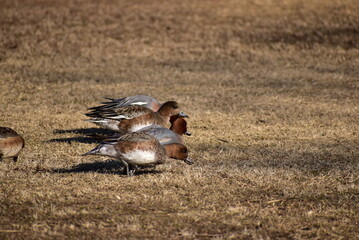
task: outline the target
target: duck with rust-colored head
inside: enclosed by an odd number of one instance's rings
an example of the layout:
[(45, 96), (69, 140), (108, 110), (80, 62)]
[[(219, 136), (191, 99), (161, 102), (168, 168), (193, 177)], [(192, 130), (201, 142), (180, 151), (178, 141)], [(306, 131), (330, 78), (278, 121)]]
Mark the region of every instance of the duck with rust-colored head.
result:
[(189, 117), (185, 114), (179, 111), (179, 104), (175, 101), (169, 101), (164, 103), (157, 112), (152, 111), (152, 110), (142, 106), (133, 106), (116, 108), (95, 110), (85, 115), (93, 118), (87, 121), (93, 122), (100, 126), (114, 131), (125, 132), (135, 132), (147, 126), (154, 125), (158, 125), (165, 126), (169, 125), (169, 121), (171, 116), (176, 115), (180, 115), (184, 117)]
[[(187, 148), (183, 148), (184, 145), (180, 144), (175, 144), (172, 146), (163, 147), (156, 138), (148, 134), (141, 132), (134, 132), (123, 135), (116, 139), (115, 138), (107, 139), (100, 143), (97, 147), (83, 155), (83, 156), (90, 155), (97, 155), (113, 157), (120, 161), (124, 164), (126, 173), (129, 177), (133, 175), (137, 166), (154, 164), (156, 165), (165, 163), (167, 154), (169, 154), (176, 159), (182, 160), (188, 163), (193, 162), (188, 157), (188, 153)], [(135, 166), (135, 168), (130, 169), (131, 166)]]
[(106, 156), (110, 157), (115, 158), (120, 161), (125, 165), (125, 169), (128, 176), (133, 176), (135, 169), (130, 170), (129, 165), (136, 165), (159, 164), (163, 164), (166, 159), (166, 152), (157, 139), (145, 133), (136, 132), (126, 134), (116, 139), (106, 139), (102, 142), (95, 148), (87, 153), (83, 154), (83, 156), (90, 155), (97, 155)]
[[(187, 124), (186, 120), (180, 117), (176, 116), (172, 116), (170, 121), (171, 125), (170, 129), (164, 127), (159, 125), (151, 125), (138, 130), (138, 132), (143, 132), (148, 134), (156, 138), (161, 144), (162, 145), (170, 143), (179, 143), (183, 144), (184, 142), (182, 135), (184, 134), (190, 136), (191, 134), (187, 129)], [(116, 139), (125, 134), (127, 133), (116, 133), (118, 134), (110, 135), (92, 134), (88, 135), (88, 136), (96, 138), (100, 140), (111, 139)]]
[(6, 127), (0, 127), (0, 161), (4, 158), (13, 158), (14, 163), (18, 160), (18, 156), (21, 150), (24, 148), (25, 144), (23, 137), (20, 135), (14, 130), (10, 128)]

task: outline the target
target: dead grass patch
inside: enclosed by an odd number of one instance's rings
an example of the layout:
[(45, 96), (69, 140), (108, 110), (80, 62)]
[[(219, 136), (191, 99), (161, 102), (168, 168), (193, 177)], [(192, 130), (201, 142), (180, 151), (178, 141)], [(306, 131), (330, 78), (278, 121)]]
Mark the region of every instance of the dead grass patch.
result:
[[(97, 239), (132, 238), (160, 239), (356, 239), (358, 234), (359, 152), (358, 145), (359, 55), (359, 4), (355, 0), (331, 1), (314, 0), (276, 1), (120, 1), (112, 0), (97, 2), (75, 1), (1, 1), (0, 6), (0, 125), (14, 128), (25, 137), (26, 145), (17, 164), (4, 160), (0, 164), (0, 239), (52, 239), (56, 238)], [(121, 97), (140, 93), (151, 95), (163, 101), (177, 100), (189, 116), (189, 129), (194, 135), (185, 139), (196, 164), (189, 166), (173, 161), (154, 170), (146, 169), (130, 179), (122, 175), (121, 164), (106, 158), (79, 156), (97, 144), (83, 135), (100, 130), (83, 120), (86, 109), (102, 101), (102, 96)]]

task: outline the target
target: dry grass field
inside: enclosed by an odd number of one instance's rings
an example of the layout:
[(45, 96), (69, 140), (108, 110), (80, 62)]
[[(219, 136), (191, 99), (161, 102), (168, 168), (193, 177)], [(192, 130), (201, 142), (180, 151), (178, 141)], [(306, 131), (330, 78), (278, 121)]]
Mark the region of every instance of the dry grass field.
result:
[[(0, 239), (330, 239), (359, 239), (359, 2), (355, 0), (227, 0), (220, 1), (160, 0), (143, 1), (117, 0), (98, 1), (71, 0), (0, 0), (0, 126), (11, 127), (23, 135), (27, 144), (16, 164), (7, 158), (0, 163)], [(86, 109), (97, 105), (105, 97), (123, 97), (142, 93), (162, 100), (177, 100), (190, 118), (188, 122), (192, 136), (184, 138), (195, 162), (192, 166), (173, 160), (156, 168), (142, 170), (130, 178), (122, 174), (122, 165), (109, 158), (96, 156), (80, 157), (97, 143), (83, 134), (101, 132), (95, 125), (84, 121)]]

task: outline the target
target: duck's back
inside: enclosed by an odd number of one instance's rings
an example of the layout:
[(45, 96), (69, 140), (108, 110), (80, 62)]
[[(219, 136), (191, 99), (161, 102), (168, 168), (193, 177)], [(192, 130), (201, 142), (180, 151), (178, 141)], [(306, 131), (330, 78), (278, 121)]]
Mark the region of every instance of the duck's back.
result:
[(156, 99), (152, 97), (145, 95), (134, 95), (136, 96), (132, 96), (118, 99), (112, 99), (112, 102), (116, 103), (117, 108), (118, 107), (133, 106), (137, 105), (146, 107), (147, 108), (154, 110), (152, 111), (157, 111), (160, 107), (161, 106), (160, 102)]
[(0, 139), (3, 139), (11, 137), (16, 137), (20, 135), (17, 132), (10, 128), (6, 127), (0, 127)]
[(102, 105), (90, 108), (88, 109), (92, 111), (105, 110), (119, 108), (133, 106), (142, 106), (150, 109), (154, 111), (158, 111), (161, 106), (161, 104), (159, 101), (152, 97), (144, 95), (137, 95), (133, 96), (115, 99), (111, 98), (104, 98), (110, 100), (110, 101), (101, 103), (104, 105)]
[(148, 134), (154, 137), (163, 145), (163, 144), (176, 143), (183, 143), (183, 141), (182, 137), (171, 130), (159, 125), (152, 125), (141, 129), (140, 131)]

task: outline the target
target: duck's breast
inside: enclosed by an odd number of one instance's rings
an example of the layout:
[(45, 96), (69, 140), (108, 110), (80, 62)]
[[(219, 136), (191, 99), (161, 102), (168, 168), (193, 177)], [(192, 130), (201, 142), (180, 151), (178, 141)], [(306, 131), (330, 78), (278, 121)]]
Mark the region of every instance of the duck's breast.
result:
[(138, 165), (150, 164), (156, 162), (156, 156), (155, 152), (150, 150), (134, 149), (123, 154), (123, 156), (127, 161), (128, 163)]
[(0, 139), (0, 152), (3, 156), (4, 157), (13, 157), (17, 156), (24, 145), (24, 141), (22, 137), (18, 136), (14, 137), (12, 137), (4, 138)]
[(125, 130), (130, 132), (134, 132), (138, 131), (143, 128), (147, 127), (155, 123), (155, 119), (153, 117), (151, 113), (149, 113), (132, 119), (128, 119), (122, 120), (120, 124), (119, 123), (119, 127)]

